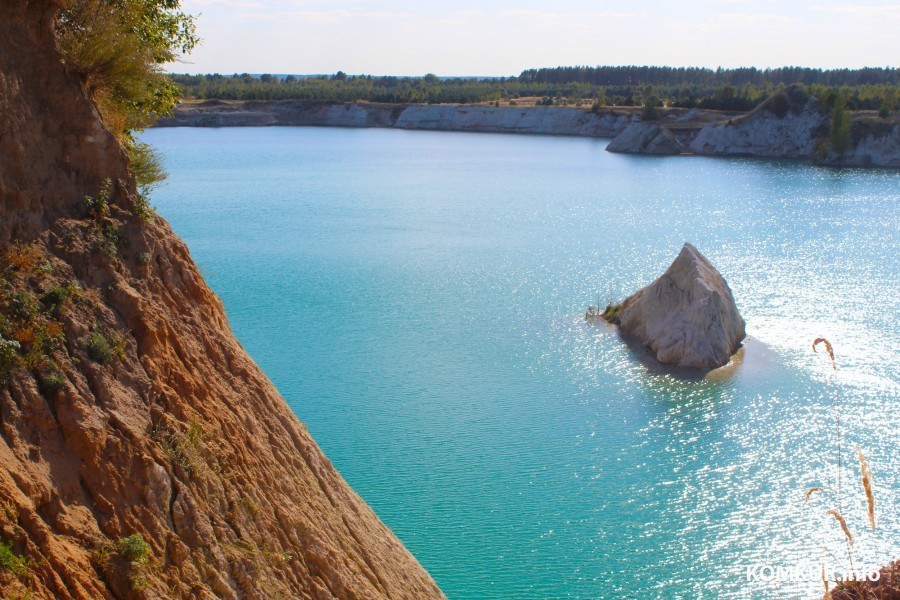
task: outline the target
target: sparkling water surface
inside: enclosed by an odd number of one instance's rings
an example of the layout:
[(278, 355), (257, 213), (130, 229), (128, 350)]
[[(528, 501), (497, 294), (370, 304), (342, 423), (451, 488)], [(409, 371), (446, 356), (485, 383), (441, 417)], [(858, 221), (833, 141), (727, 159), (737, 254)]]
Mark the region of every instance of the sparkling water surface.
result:
[[(142, 137), (163, 151), (171, 176), (152, 201), (188, 244), (207, 281), (224, 302), (237, 337), (267, 373), (341, 473), (419, 560), (450, 598), (819, 598), (821, 581), (761, 581), (747, 566), (847, 565), (847, 549), (840, 528), (824, 511), (839, 506), (857, 539), (852, 550), (855, 567), (878, 565), (900, 555), (900, 326), (900, 173), (888, 171), (823, 169), (795, 162), (687, 157), (634, 157), (605, 153), (606, 140), (334, 128), (152, 129)], [(660, 275), (686, 240), (695, 244), (727, 278), (750, 334), (741, 363), (715, 379), (684, 380), (656, 369), (605, 325), (583, 322), (586, 305), (622, 298)], [(874, 472), (877, 528), (869, 528), (855, 445), (860, 444)], [(832, 340), (839, 370), (810, 347), (818, 335)], [(812, 486), (829, 488), (806, 502), (803, 494)], [(837, 495), (838, 440), (841, 447), (841, 495)]]

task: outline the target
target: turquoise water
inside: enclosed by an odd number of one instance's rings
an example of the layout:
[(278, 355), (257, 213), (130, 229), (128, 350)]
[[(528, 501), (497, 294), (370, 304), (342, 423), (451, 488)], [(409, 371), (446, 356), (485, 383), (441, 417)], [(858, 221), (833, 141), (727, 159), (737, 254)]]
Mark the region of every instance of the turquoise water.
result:
[[(340, 472), (425, 566), (450, 598), (779, 598), (820, 596), (821, 582), (747, 582), (747, 565), (839, 564), (847, 553), (839, 527), (823, 511), (837, 506), (837, 411), (843, 427), (840, 506), (855, 536), (854, 565), (874, 565), (900, 555), (900, 455), (900, 313), (900, 173), (884, 171), (828, 170), (790, 162), (688, 158), (645, 158), (608, 154), (603, 140), (382, 130), (264, 128), (151, 130), (143, 136), (165, 153), (171, 178), (153, 197), (158, 210), (187, 242), (210, 285), (222, 298), (237, 336), (274, 382)], [(587, 305), (623, 297), (661, 274), (686, 240), (695, 243), (728, 279), (752, 337), (735, 372), (711, 381), (683, 381), (649, 367), (606, 326), (586, 324), (580, 317)], [(874, 473), (878, 524), (869, 530), (853, 446), (862, 446)], [(820, 334), (834, 342), (839, 367), (836, 376), (810, 343)], [(804, 503), (804, 491), (813, 485), (831, 488)]]

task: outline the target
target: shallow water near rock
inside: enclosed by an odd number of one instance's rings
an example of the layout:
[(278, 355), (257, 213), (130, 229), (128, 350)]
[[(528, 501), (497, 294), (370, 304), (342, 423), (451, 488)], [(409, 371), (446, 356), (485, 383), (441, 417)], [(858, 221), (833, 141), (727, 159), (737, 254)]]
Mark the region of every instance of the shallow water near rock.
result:
[[(421, 562), (450, 598), (582, 598), (613, 597), (770, 598), (819, 596), (822, 583), (748, 581), (748, 566), (820, 565), (824, 547), (841, 561), (847, 554), (840, 528), (823, 514), (837, 502), (826, 493), (803, 502), (807, 487), (836, 485), (836, 406), (843, 423), (841, 508), (857, 539), (855, 565), (877, 565), (900, 555), (900, 455), (900, 325), (900, 173), (887, 171), (829, 170), (792, 162), (614, 155), (604, 151), (607, 140), (502, 135), (311, 128), (183, 129), (150, 130), (142, 137), (164, 151), (171, 178), (152, 200), (187, 243), (213, 289), (222, 297), (237, 336), (274, 382), (337, 468)], [(650, 367), (606, 325), (583, 322), (585, 307), (623, 298), (663, 272), (686, 240), (695, 244), (728, 280), (750, 336), (741, 364), (722, 377), (687, 381)], [(878, 528), (870, 531), (854, 453), (859, 443), (874, 473)], [(837, 355), (838, 373), (810, 345), (818, 335), (831, 339)]]

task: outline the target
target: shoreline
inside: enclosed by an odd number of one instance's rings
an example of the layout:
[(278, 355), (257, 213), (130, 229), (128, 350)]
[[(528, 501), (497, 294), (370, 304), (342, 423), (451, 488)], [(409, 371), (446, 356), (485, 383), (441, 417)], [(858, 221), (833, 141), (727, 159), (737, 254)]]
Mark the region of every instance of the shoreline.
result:
[(880, 120), (859, 112), (854, 119), (854, 140), (848, 152), (838, 155), (822, 149), (827, 146), (828, 114), (811, 100), (799, 110), (780, 116), (758, 109), (745, 114), (696, 109), (660, 109), (661, 119), (642, 122), (639, 107), (608, 107), (596, 111), (575, 107), (389, 104), (364, 102), (338, 103), (323, 101), (233, 101), (209, 100), (182, 102), (170, 117), (162, 117), (153, 127), (237, 127), (304, 126), (364, 128), (388, 128), (412, 130), (543, 135), (611, 139), (607, 151), (634, 154), (723, 156), (806, 160), (824, 166), (843, 167), (900, 168), (900, 119)]

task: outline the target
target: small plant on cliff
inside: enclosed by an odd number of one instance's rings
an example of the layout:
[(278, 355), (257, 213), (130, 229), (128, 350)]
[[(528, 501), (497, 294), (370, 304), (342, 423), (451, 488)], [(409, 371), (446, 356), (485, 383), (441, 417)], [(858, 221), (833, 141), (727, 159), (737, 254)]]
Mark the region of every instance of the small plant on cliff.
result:
[(129, 576), (129, 581), (133, 590), (140, 591), (149, 586), (149, 581), (144, 573), (144, 569), (149, 563), (150, 559), (151, 547), (140, 534), (133, 534), (124, 538), (120, 539), (117, 545), (117, 553), (120, 557), (128, 562), (131, 569)]
[(166, 455), (171, 459), (173, 463), (178, 465), (190, 474), (198, 473), (204, 466), (202, 448), (204, 436), (202, 428), (196, 422), (191, 422), (184, 432), (174, 430), (164, 425), (159, 425), (154, 429), (152, 436)]
[(125, 342), (109, 334), (105, 334), (98, 330), (91, 332), (83, 345), (84, 350), (92, 360), (100, 364), (105, 364), (115, 355), (120, 358), (124, 358)]
[(15, 370), (19, 363), (19, 351), (21, 347), (19, 343), (13, 340), (6, 340), (0, 334), (0, 383), (6, 382)]
[(66, 381), (63, 376), (56, 372), (42, 373), (38, 381), (40, 391), (46, 396), (55, 396), (65, 389), (66, 385)]
[(16, 272), (30, 273), (35, 272), (43, 261), (43, 254), (39, 245), (35, 244), (24, 244), (16, 243), (6, 248), (2, 253), (2, 262), (5, 268), (11, 271)]
[(72, 302), (81, 298), (81, 289), (77, 282), (73, 281), (65, 285), (54, 285), (41, 296), (40, 301), (44, 308), (51, 314), (55, 316), (59, 316), (65, 312)]
[(8, 570), (18, 577), (23, 577), (27, 576), (30, 570), (35, 565), (34, 561), (26, 557), (16, 554), (12, 549), (12, 544), (8, 542), (0, 542), (0, 569), (4, 569)]
[(608, 304), (606, 308), (602, 312), (600, 316), (609, 323), (618, 324), (620, 323), (620, 315), (622, 308), (622, 304)]
[(103, 335), (98, 332), (92, 332), (85, 344), (85, 351), (92, 360), (101, 364), (105, 364), (111, 358), (112, 354), (111, 348), (108, 340)]
[(151, 550), (150, 546), (144, 539), (141, 534), (133, 534), (119, 540), (117, 547), (117, 551), (120, 556), (129, 562), (136, 566), (142, 566), (148, 563)]
[(130, 138), (124, 143), (129, 151), (131, 171), (134, 175), (138, 186), (138, 193), (132, 200), (132, 209), (136, 217), (147, 223), (151, 222), (155, 217), (155, 211), (149, 200), (149, 194), (155, 187), (166, 179), (167, 175), (163, 166), (163, 160), (158, 151), (148, 144)]
[(113, 258), (117, 255), (119, 243), (123, 240), (118, 227), (110, 221), (105, 221), (93, 230), (93, 248), (108, 257)]
[(96, 197), (88, 196), (85, 197), (85, 204), (89, 217), (99, 222), (107, 215), (112, 194), (113, 186), (111, 179), (106, 178), (103, 183)]

